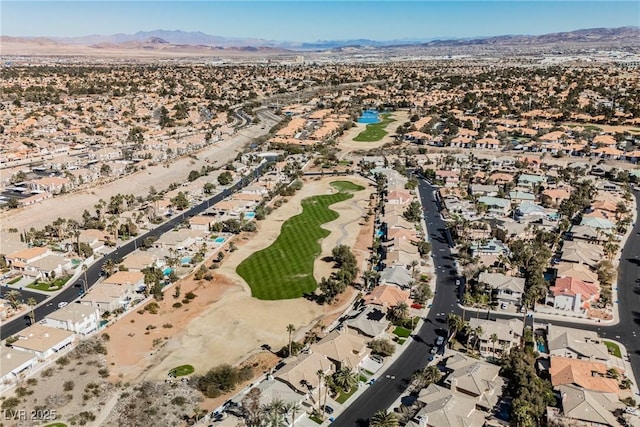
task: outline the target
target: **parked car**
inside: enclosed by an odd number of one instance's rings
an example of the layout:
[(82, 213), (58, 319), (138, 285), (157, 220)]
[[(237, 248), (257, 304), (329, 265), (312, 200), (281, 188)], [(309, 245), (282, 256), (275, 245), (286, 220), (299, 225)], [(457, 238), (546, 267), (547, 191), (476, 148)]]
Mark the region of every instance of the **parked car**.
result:
[(437, 346), (433, 346), (430, 351), (431, 354), (434, 355), (438, 352), (438, 348)]
[(63, 301), (59, 303), (58, 304), (58, 308), (60, 308), (65, 307), (68, 303), (64, 301)]
[(370, 358), (373, 361), (382, 364), (384, 362), (383, 358), (377, 355), (371, 355)]
[(440, 336), (438, 336), (436, 340), (436, 345), (439, 346), (443, 344), (444, 342), (444, 337)]
[(325, 405), (324, 407), (324, 411), (328, 414), (332, 414), (334, 411), (334, 410), (331, 406)]

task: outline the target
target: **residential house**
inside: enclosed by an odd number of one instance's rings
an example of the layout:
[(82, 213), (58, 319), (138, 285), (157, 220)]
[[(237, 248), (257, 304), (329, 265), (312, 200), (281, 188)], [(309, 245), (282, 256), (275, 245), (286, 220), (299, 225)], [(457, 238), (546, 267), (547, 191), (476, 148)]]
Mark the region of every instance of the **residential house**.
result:
[(52, 254), (51, 250), (47, 247), (32, 247), (30, 248), (24, 249), (5, 255), (5, 258), (10, 267), (20, 270), (24, 270), (27, 265), (28, 264), (44, 258)]
[(189, 224), (191, 229), (206, 232), (210, 231), (212, 225), (216, 223), (216, 218), (212, 216), (202, 215), (197, 215), (189, 218)]
[(535, 175), (527, 174), (521, 174), (518, 178), (517, 185), (523, 187), (534, 188), (539, 185), (545, 184), (547, 180), (546, 176)]
[(121, 265), (122, 265), (129, 271), (135, 271), (139, 272), (144, 269), (150, 267), (160, 267), (164, 265), (164, 261), (159, 260), (157, 256), (149, 251), (135, 251), (125, 257)]
[(411, 202), (413, 198), (409, 191), (401, 190), (393, 190), (388, 192), (387, 197), (387, 203), (394, 205), (405, 205)]
[(569, 262), (581, 264), (584, 264), (594, 269), (600, 261), (604, 259), (604, 252), (602, 246), (588, 243), (581, 241), (564, 241), (560, 259), (565, 262)]
[(593, 303), (599, 299), (599, 287), (597, 284), (585, 282), (574, 277), (562, 277), (556, 279), (554, 286), (550, 287), (551, 298), (547, 299), (552, 301), (554, 308), (576, 312), (583, 312), (591, 307)]
[(551, 364), (549, 372), (551, 376), (552, 385), (555, 387), (565, 385), (574, 385), (589, 390), (615, 394), (620, 395), (621, 390), (616, 379), (610, 378), (607, 376), (608, 366), (603, 363), (571, 358), (567, 358), (558, 356), (551, 356)]
[(529, 222), (541, 220), (549, 215), (545, 208), (534, 203), (530, 201), (522, 201), (516, 209), (516, 218), (519, 220), (527, 221)]
[(476, 405), (476, 399), (459, 392), (432, 383), (427, 387), (419, 391), (417, 401), (424, 406), (418, 411), (415, 420), (410, 421), (406, 427), (462, 427), (481, 426), (485, 425), (485, 420), (490, 414), (478, 409)]
[(119, 309), (126, 309), (135, 295), (134, 290), (131, 286), (121, 285), (110, 283), (100, 283), (90, 288), (90, 289), (82, 298), (81, 303), (99, 308), (101, 314), (108, 312), (112, 312)]
[(37, 273), (39, 277), (46, 279), (50, 279), (54, 277), (59, 277), (72, 268), (71, 260), (65, 258), (59, 255), (52, 254), (26, 264), (25, 271), (31, 271)]
[(406, 303), (409, 307), (413, 302), (410, 297), (410, 291), (400, 289), (399, 287), (392, 285), (379, 285), (369, 294), (364, 297), (364, 302), (367, 304), (379, 305), (386, 309), (400, 303)]
[(524, 201), (528, 201), (533, 202), (535, 201), (535, 195), (529, 192), (519, 191), (510, 191), (509, 194), (509, 199), (510, 199), (512, 203), (518, 204)]
[(559, 356), (567, 358), (581, 359), (610, 364), (610, 356), (606, 346), (595, 331), (589, 331), (578, 329), (561, 327), (549, 324), (547, 326), (547, 341), (548, 353), (552, 356)]
[(276, 379), (281, 381), (288, 385), (293, 389), (301, 393), (306, 394), (314, 390), (319, 391), (321, 383), (318, 374), (319, 370), (323, 375), (329, 375), (335, 372), (334, 365), (324, 354), (312, 352), (308, 354), (302, 354), (298, 356), (279, 370), (275, 376)]
[(69, 178), (63, 177), (43, 177), (38, 179), (37, 179), (30, 182), (30, 187), (32, 191), (39, 192), (45, 192), (54, 194), (58, 194), (66, 190), (66, 191), (71, 190), (72, 183)]
[(9, 347), (4, 347), (0, 356), (0, 384), (4, 384), (16, 382), (20, 379), (22, 379), (26, 373), (38, 363), (38, 357), (33, 352), (20, 350)]
[(101, 318), (99, 310), (95, 307), (75, 303), (70, 304), (47, 315), (44, 319), (45, 324), (50, 327), (62, 329), (84, 335), (88, 334), (98, 329)]
[(144, 274), (139, 271), (117, 271), (112, 275), (106, 278), (103, 282), (105, 284), (112, 284), (121, 286), (125, 287), (129, 287), (137, 291), (143, 290), (146, 286), (144, 282)]
[(483, 196), (478, 198), (478, 203), (485, 204), (488, 208), (488, 212), (496, 216), (500, 217), (504, 216), (508, 214), (511, 206), (511, 202), (509, 200), (501, 198), (489, 196)]
[(403, 266), (392, 266), (384, 269), (380, 275), (380, 279), (379, 283), (383, 285), (395, 285), (401, 288), (408, 288), (413, 279), (409, 271)]
[(103, 231), (96, 229), (87, 229), (80, 231), (79, 237), (78, 235), (78, 240), (80, 243), (84, 243), (90, 246), (94, 252), (102, 251), (105, 247), (105, 243), (111, 241), (111, 236)]
[(436, 170), (436, 179), (442, 181), (446, 187), (453, 187), (457, 186), (460, 181), (460, 176), (459, 171), (449, 170)]
[(469, 193), (473, 196), (478, 197), (485, 196), (494, 197), (498, 195), (499, 189), (498, 185), (474, 184), (469, 185)]
[(474, 333), (474, 343), (476, 337), (479, 338), (479, 343), (477, 347), (482, 357), (488, 357), (499, 358), (504, 354), (508, 354), (512, 348), (518, 346), (522, 337), (524, 326), (522, 319), (501, 319), (491, 320), (475, 318), (469, 319), (471, 331), (473, 331), (480, 327), (482, 331), (479, 337)]
[(572, 240), (576, 239), (581, 240), (592, 243), (598, 243), (602, 242), (606, 240), (605, 236), (601, 229), (596, 228), (586, 225), (573, 225), (569, 231), (569, 236), (570, 234)]
[(623, 410), (626, 405), (620, 401), (616, 393), (587, 390), (571, 384), (569, 385), (561, 385), (556, 388), (560, 395), (560, 408), (547, 407), (547, 419), (550, 425), (595, 426), (604, 426), (621, 427), (622, 425), (613, 413)]
[(368, 356), (371, 352), (367, 345), (367, 340), (356, 333), (349, 333), (348, 328), (342, 331), (336, 330), (331, 332), (317, 343), (312, 346), (312, 352), (323, 354), (335, 364), (335, 369), (339, 370), (345, 367), (353, 370), (357, 370), (361, 364)]
[(39, 360), (44, 360), (57, 353), (65, 348), (72, 346), (75, 341), (75, 333), (61, 329), (45, 326), (37, 323), (24, 329), (17, 334), (18, 340), (11, 344), (12, 347), (19, 350), (28, 351), (36, 355)]
[(445, 387), (476, 399), (476, 408), (491, 412), (500, 399), (505, 382), (503, 378), (499, 376), (500, 367), (478, 359), (456, 352), (449, 356), (447, 351), (445, 354), (446, 369), (450, 372), (444, 380)]
[(372, 305), (368, 305), (360, 312), (356, 316), (346, 320), (345, 324), (348, 328), (352, 329), (365, 336), (373, 338), (377, 338), (382, 336), (388, 328), (390, 323), (385, 314), (378, 306)]
[[(261, 407), (264, 407), (277, 400), (285, 404), (300, 404), (307, 399), (306, 393), (302, 393), (293, 390), (286, 384), (280, 381), (273, 379), (267, 379), (252, 387), (260, 391), (259, 400)], [(246, 395), (244, 393), (232, 398), (232, 402), (233, 402), (241, 406), (242, 400)], [(297, 419), (305, 415), (305, 411), (298, 411), (296, 419)], [(238, 425), (234, 423), (233, 426)]]
[(580, 225), (582, 226), (586, 226), (607, 231), (615, 228), (615, 224), (609, 220), (604, 218), (593, 217), (583, 216)]
[(507, 304), (519, 305), (524, 291), (525, 283), (525, 279), (506, 275), (501, 273), (497, 273), (481, 272), (478, 278), (478, 282), (484, 284), (494, 292), (499, 303), (509, 305)]
[(189, 248), (196, 244), (197, 240), (201, 239), (203, 234), (200, 230), (178, 229), (180, 230), (175, 230), (162, 234), (159, 239), (154, 242), (154, 247), (165, 249), (172, 249), (178, 251), (184, 250)]
[(593, 284), (599, 283), (597, 273), (591, 271), (588, 267), (583, 264), (561, 262), (555, 266), (557, 272), (556, 276), (560, 278), (565, 277), (571, 277), (580, 280), (584, 282), (595, 283)]
[(471, 245), (470, 250), (471, 248), (472, 257), (479, 256), (487, 255), (492, 256), (497, 256), (507, 254), (509, 250), (507, 246), (502, 242), (496, 239), (491, 239), (487, 241), (481, 241), (475, 242)]

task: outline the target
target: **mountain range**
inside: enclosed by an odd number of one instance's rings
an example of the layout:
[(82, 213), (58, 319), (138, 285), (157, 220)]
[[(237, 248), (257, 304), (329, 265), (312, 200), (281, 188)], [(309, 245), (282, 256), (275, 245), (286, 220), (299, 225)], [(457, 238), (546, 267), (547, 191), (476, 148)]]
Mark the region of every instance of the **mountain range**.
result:
[(232, 38), (207, 34), (199, 31), (189, 32), (178, 30), (164, 30), (140, 31), (133, 34), (93, 35), (78, 37), (19, 37), (1, 36), (2, 45), (0, 49), (2, 54), (41, 54), (49, 48), (72, 52), (77, 51), (84, 54), (109, 50), (125, 51), (130, 50), (158, 51), (166, 53), (178, 53), (183, 52), (192, 54), (218, 52), (240, 52), (291, 53), (295, 51), (327, 51), (342, 52), (346, 47), (351, 50), (366, 49), (414, 49), (477, 47), (536, 47), (569, 45), (586, 47), (591, 46), (640, 47), (640, 27), (620, 27), (618, 28), (596, 28), (539, 35), (507, 35), (459, 39), (447, 38), (399, 40), (380, 41), (367, 39), (335, 40), (325, 40), (314, 42), (278, 41), (254, 38)]

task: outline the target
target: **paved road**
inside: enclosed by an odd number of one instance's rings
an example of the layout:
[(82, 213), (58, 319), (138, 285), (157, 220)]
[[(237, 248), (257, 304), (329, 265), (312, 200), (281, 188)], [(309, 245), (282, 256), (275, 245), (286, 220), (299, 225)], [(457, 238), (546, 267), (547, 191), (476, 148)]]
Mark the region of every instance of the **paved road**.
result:
[(437, 204), (433, 194), (435, 189), (423, 181), (419, 179), (419, 190), (423, 205), (426, 209), (424, 216), (429, 232), (429, 240), (431, 241), (433, 258), (436, 269), (436, 294), (428, 316), (422, 327), (414, 336), (414, 340), (410, 341), (409, 346), (377, 381), (342, 413), (332, 425), (345, 426), (367, 425), (368, 418), (379, 409), (386, 409), (404, 393), (413, 372), (425, 367), (430, 350), (438, 335), (446, 335), (446, 315), (451, 312), (461, 314), (461, 310), (457, 304), (457, 295), (455, 281), (449, 270), (453, 269), (453, 260), (447, 240), (444, 234), (445, 224), (436, 208)]
[[(116, 261), (121, 259), (135, 250), (147, 237), (158, 237), (176, 227), (191, 216), (199, 214), (239, 189), (247, 185), (263, 172), (265, 162), (256, 168), (251, 174), (229, 188), (173, 218), (154, 229), (121, 246), (116, 250), (103, 257), (88, 268), (86, 272), (87, 285), (88, 289), (99, 280), (103, 264), (109, 259)], [(40, 320), (57, 309), (60, 302), (72, 302), (79, 298), (84, 282), (84, 277), (82, 276), (44, 304), (35, 309), (36, 322)], [(0, 326), (0, 341), (14, 335), (28, 326), (27, 318), (17, 318)], [(44, 299), (42, 294), (37, 294), (40, 302)]]
[[(420, 179), (418, 189), (425, 212), (425, 218), (432, 247), (433, 258), (437, 273), (435, 298), (427, 319), (418, 333), (417, 337), (389, 368), (384, 377), (375, 382), (369, 389), (348, 406), (333, 424), (337, 426), (367, 426), (368, 418), (378, 410), (387, 409), (404, 393), (412, 372), (425, 366), (428, 352), (437, 335), (444, 333), (447, 327), (446, 318), (448, 313), (461, 314), (461, 310), (457, 304), (457, 291), (450, 270), (454, 267), (447, 236), (444, 232), (445, 225), (437, 209), (441, 206), (434, 196), (435, 188)], [(614, 326), (606, 326), (573, 323), (566, 321), (547, 321), (554, 325), (597, 331), (602, 337), (617, 340), (626, 346), (635, 375), (636, 384), (640, 384), (640, 313), (640, 220), (635, 226), (623, 250), (618, 283), (618, 296), (620, 316), (620, 322)], [(489, 319), (513, 317), (509, 315), (490, 314)], [(636, 192), (636, 203), (640, 213), (640, 193)], [(467, 312), (466, 318), (486, 315)], [(386, 375), (395, 376), (395, 379), (387, 378)], [(527, 319), (530, 324), (534, 319)]]

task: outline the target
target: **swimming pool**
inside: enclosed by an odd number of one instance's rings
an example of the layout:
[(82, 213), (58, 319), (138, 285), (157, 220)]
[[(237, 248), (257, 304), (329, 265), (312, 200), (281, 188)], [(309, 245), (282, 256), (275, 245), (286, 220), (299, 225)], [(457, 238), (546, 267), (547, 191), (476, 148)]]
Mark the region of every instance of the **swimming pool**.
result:
[(186, 256), (181, 258), (181, 263), (184, 264), (189, 264), (191, 261), (192, 257), (188, 256)]
[(167, 276), (171, 274), (173, 271), (173, 269), (169, 267), (168, 267), (163, 270), (163, 275)]
[(223, 237), (216, 237), (218, 238), (214, 239), (214, 243), (218, 243), (219, 244), (224, 242), (225, 240), (225, 238)]
[(384, 236), (384, 232), (382, 230), (376, 229), (375, 234), (376, 237), (380, 237)]
[(255, 213), (253, 212), (248, 212), (244, 214), (244, 218), (247, 219), (253, 219), (255, 217)]
[(379, 114), (378, 116), (378, 111), (373, 109), (374, 110), (365, 110), (362, 114), (358, 120), (358, 123), (371, 124), (379, 123), (380, 121)]

